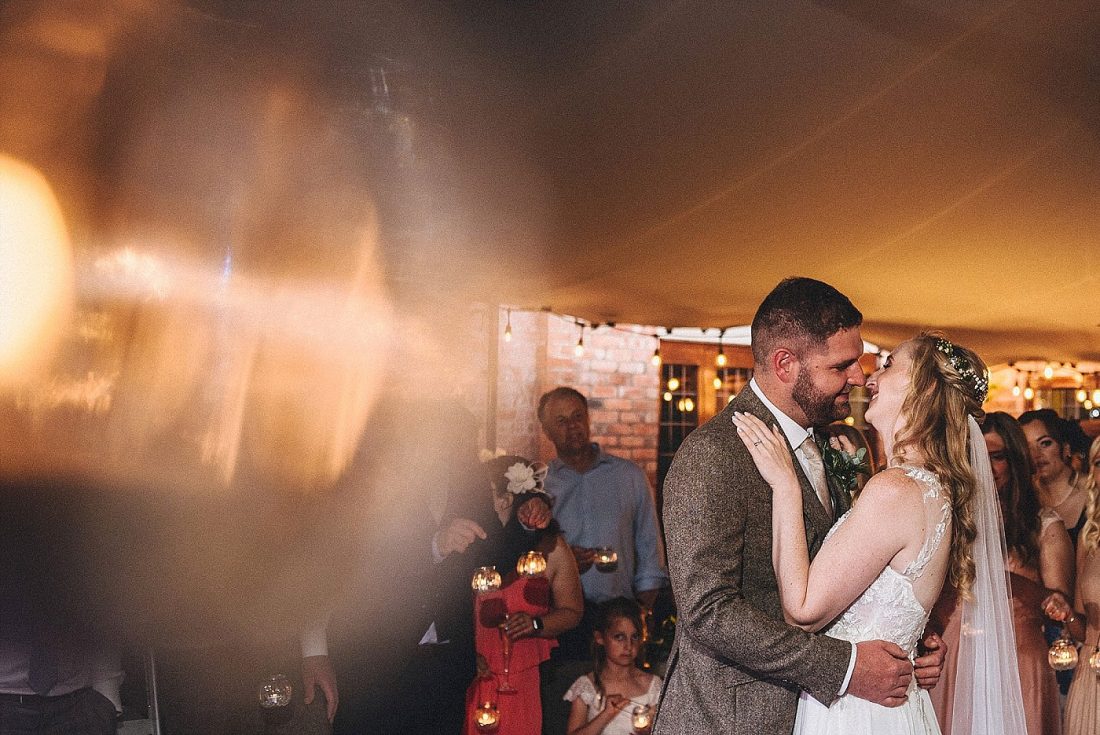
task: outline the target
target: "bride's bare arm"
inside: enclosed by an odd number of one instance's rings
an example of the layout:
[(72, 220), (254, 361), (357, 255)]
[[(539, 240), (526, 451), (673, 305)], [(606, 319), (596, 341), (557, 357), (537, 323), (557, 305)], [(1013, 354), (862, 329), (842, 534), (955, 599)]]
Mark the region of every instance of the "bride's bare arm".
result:
[(829, 623), (863, 593), (897, 553), (907, 546), (914, 536), (914, 519), (924, 519), (918, 490), (901, 472), (888, 471), (875, 476), (864, 489), (859, 502), (843, 525), (826, 542), (810, 564), (804, 523), (802, 490), (795, 473), (788, 444), (778, 427), (770, 430), (755, 417), (740, 414), (735, 422), (761, 474), (773, 489), (773, 565), (776, 572), (782, 606), (788, 622), (814, 632)]

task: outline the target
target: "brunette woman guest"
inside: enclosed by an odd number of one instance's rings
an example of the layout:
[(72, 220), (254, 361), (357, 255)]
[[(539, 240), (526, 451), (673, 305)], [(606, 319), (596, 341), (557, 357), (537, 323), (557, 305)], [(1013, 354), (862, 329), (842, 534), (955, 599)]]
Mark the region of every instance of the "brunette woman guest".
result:
[(1100, 731), (1100, 679), (1090, 665), (1090, 658), (1097, 653), (1100, 636), (1100, 437), (1092, 443), (1088, 456), (1089, 477), (1086, 519), (1078, 542), (1075, 604), (1071, 606), (1066, 596), (1060, 593), (1052, 594), (1043, 604), (1047, 614), (1053, 619), (1063, 621), (1069, 635), (1083, 644), (1079, 652), (1079, 661), (1066, 702), (1065, 713), (1065, 735), (1094, 735)]
[(1087, 494), (1085, 486), (1087, 475), (1074, 471), (1070, 464), (1071, 448), (1066, 422), (1051, 409), (1041, 409), (1022, 413), (1018, 421), (1028, 441), (1034, 466), (1040, 502), (1043, 506), (1054, 510), (1063, 521), (1075, 545), (1083, 523)]
[[(1005, 412), (986, 414), (982, 427), (1001, 506), (1007, 550), (1006, 569), (1010, 572), (1014, 627), (1028, 735), (1061, 735), (1060, 704), (1057, 681), (1047, 662), (1047, 644), (1043, 634), (1042, 602), (1052, 589), (1067, 595), (1072, 588), (1073, 552), (1071, 543), (1062, 520), (1052, 510), (1041, 508), (1032, 479), (1033, 472), (1027, 441), (1017, 422)], [(933, 610), (934, 624), (943, 627), (949, 653), (939, 685), (929, 693), (943, 733), (949, 735), (955, 687), (955, 657), (959, 648), (961, 616), (954, 594), (945, 594)]]

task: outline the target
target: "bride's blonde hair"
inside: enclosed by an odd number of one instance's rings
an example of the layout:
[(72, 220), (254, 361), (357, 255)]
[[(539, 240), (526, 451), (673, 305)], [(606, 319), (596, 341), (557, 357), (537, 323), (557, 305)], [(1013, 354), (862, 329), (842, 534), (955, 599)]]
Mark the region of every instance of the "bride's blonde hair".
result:
[(976, 534), (976, 529), (972, 504), (976, 483), (969, 457), (969, 416), (980, 417), (988, 385), (987, 369), (984, 363), (973, 351), (947, 341), (939, 332), (926, 331), (911, 340), (912, 354), (909, 389), (901, 408), (907, 422), (894, 444), (895, 459), (901, 461), (906, 448), (912, 447), (923, 456), (928, 469), (937, 476), (949, 499), (952, 511), (952, 538), (948, 579), (962, 598), (969, 598), (975, 568), (971, 550)]
[(1085, 515), (1086, 521), (1082, 528), (1079, 541), (1089, 553), (1095, 552), (1100, 546), (1100, 496), (1100, 488), (1095, 480), (1093, 467), (1100, 452), (1100, 435), (1092, 443), (1090, 447), (1086, 469), (1088, 473), (1086, 486), (1088, 490), (1088, 498)]

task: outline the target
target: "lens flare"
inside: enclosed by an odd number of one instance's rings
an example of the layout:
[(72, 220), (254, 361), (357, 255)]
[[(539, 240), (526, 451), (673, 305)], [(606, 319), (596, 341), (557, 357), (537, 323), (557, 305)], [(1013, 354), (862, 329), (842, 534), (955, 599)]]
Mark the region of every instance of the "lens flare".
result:
[(56, 345), (71, 309), (73, 285), (73, 270), (71, 248), (62, 213), (53, 192), (44, 177), (32, 168), (16, 160), (0, 155), (0, 383), (21, 382), (32, 376), (35, 368), (48, 358)]

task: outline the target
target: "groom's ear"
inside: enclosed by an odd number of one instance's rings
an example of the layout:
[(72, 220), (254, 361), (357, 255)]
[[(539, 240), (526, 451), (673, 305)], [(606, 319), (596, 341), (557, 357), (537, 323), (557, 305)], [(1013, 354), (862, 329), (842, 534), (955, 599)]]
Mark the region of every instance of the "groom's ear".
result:
[(781, 382), (788, 383), (794, 382), (798, 375), (800, 364), (798, 358), (791, 350), (782, 347), (775, 350), (771, 356), (771, 366), (774, 373)]

